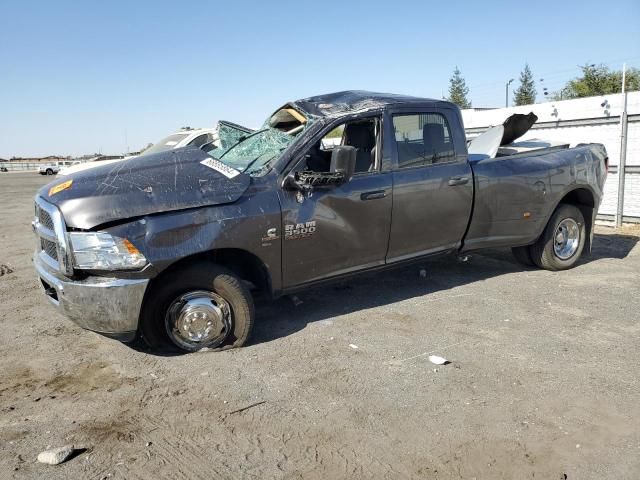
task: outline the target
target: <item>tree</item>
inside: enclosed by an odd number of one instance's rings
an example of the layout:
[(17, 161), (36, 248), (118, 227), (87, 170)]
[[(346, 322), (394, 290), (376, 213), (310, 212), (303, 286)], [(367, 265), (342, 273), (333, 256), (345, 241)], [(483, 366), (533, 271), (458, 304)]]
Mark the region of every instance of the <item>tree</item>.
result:
[(461, 108), (471, 108), (471, 103), (467, 97), (469, 90), (464, 79), (460, 71), (456, 65), (452, 77), (450, 78), (449, 93), (448, 100), (456, 104)]
[(514, 106), (527, 105), (535, 103), (537, 93), (535, 88), (535, 84), (531, 70), (528, 64), (525, 64), (524, 70), (520, 74), (520, 85), (514, 92)]
[[(556, 100), (569, 99), (620, 93), (622, 85), (622, 71), (611, 71), (606, 65), (590, 65), (579, 66), (583, 75), (571, 80), (559, 91), (554, 93), (552, 99)], [(631, 68), (626, 71), (625, 86), (626, 91), (631, 91), (640, 90), (640, 70)]]

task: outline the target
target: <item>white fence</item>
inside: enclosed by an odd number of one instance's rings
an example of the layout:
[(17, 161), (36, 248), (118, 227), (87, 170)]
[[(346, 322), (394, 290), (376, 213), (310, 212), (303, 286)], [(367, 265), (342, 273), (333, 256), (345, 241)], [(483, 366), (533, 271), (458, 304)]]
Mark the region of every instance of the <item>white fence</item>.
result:
[(0, 168), (5, 167), (9, 172), (16, 171), (37, 171), (41, 165), (45, 165), (48, 163), (42, 162), (44, 163), (32, 162), (0, 162)]
[[(621, 133), (622, 94), (602, 96), (537, 104), (517, 107), (487, 110), (463, 110), (462, 114), (467, 134), (472, 137), (482, 132), (491, 126), (500, 124), (513, 113), (535, 113), (538, 117), (537, 124), (519, 140), (538, 138), (567, 142), (574, 146), (579, 143), (601, 143), (605, 145), (609, 156), (609, 173), (605, 187), (605, 195), (599, 211), (599, 219), (612, 220), (616, 213), (618, 193), (618, 166), (620, 155)], [(623, 216), (626, 221), (640, 221), (640, 92), (629, 92), (627, 102), (628, 124), (624, 208)]]

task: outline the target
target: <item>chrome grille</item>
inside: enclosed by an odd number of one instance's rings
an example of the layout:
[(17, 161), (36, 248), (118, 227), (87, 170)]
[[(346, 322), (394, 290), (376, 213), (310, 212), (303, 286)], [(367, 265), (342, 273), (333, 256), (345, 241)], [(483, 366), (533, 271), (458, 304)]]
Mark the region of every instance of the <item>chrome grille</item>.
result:
[(50, 257), (58, 262), (57, 244), (51, 241), (44, 238), (40, 239), (41, 246), (41, 250)]
[(53, 221), (50, 214), (46, 211), (41, 208), (36, 204), (36, 215), (41, 225), (50, 230), (54, 232), (54, 226)]
[(36, 255), (53, 269), (60, 271), (66, 274), (72, 274), (73, 272), (67, 246), (68, 245), (66, 228), (63, 217), (58, 209), (53, 205), (45, 201), (39, 197), (35, 198), (35, 217), (32, 223), (34, 231), (38, 239)]

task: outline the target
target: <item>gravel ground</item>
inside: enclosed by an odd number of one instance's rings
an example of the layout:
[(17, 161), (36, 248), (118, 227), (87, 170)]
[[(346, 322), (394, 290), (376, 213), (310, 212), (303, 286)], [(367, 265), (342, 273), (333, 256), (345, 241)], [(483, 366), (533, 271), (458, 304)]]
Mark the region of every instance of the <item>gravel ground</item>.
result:
[[(573, 270), (557, 273), (524, 268), (514, 262), (508, 250), (486, 251), (463, 263), (449, 257), (427, 261), (423, 265), (365, 277), (298, 295), (302, 303), (296, 307), (290, 299), (258, 304), (257, 331), (250, 346), (231, 351), (160, 358), (80, 329), (57, 313), (40, 291), (30, 259), (34, 243), (30, 225), (33, 192), (48, 179), (33, 173), (0, 174), (0, 265), (0, 356), (0, 478), (127, 478), (257, 478), (451, 478), (640, 479), (640, 399), (639, 366), (640, 254), (638, 227), (618, 230), (598, 227), (593, 253)], [(39, 451), (72, 443), (82, 451), (69, 461), (56, 467), (35, 462)], [(453, 362), (439, 367), (426, 359), (433, 352)]]

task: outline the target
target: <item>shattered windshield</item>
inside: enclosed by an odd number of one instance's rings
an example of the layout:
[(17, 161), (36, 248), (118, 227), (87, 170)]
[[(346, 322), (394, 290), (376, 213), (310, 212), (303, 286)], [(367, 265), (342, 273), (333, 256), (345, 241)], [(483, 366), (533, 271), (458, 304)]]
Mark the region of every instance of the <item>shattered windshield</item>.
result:
[(227, 165), (245, 173), (252, 175), (259, 175), (267, 170), (271, 162), (277, 159), (295, 140), (296, 136), (286, 133), (274, 128), (267, 127), (243, 138), (234, 145), (227, 149), (219, 149), (209, 152), (209, 154)]
[(220, 146), (223, 150), (227, 150), (249, 135), (255, 132), (254, 130), (226, 121), (220, 121), (218, 124), (218, 135)]

